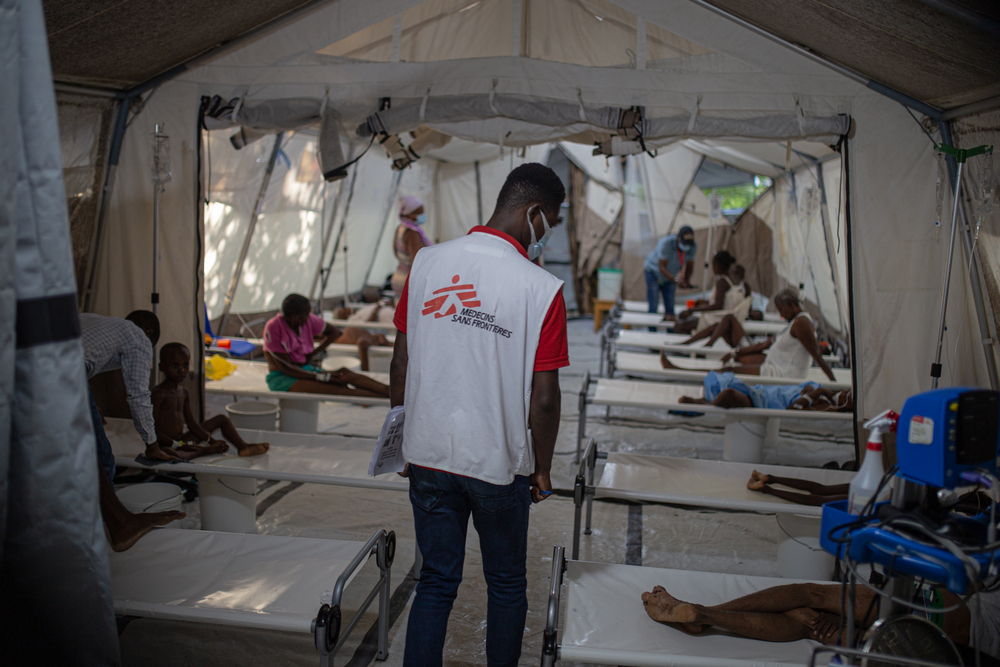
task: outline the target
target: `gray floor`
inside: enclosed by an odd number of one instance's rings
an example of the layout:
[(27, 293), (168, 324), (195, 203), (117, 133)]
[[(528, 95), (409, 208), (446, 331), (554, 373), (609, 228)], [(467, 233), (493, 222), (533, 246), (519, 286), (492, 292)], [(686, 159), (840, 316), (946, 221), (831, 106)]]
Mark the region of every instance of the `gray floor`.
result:
[[(784, 537), (773, 516), (701, 511), (654, 505), (639, 506), (597, 501), (594, 511), (594, 533), (583, 540), (581, 557), (586, 560), (777, 576), (777, 548)], [(398, 614), (391, 631), (389, 666), (401, 664), (412, 577), (407, 577), (415, 554), (409, 503), (404, 493), (279, 482), (262, 485), (258, 503), (259, 533), (363, 540), (380, 526), (395, 530), (399, 545), (392, 575)], [(140, 619), (128, 624), (121, 635), (123, 654), (128, 665), (316, 665), (316, 652), (304, 636)], [(717, 459), (722, 455), (721, 429), (716, 425), (633, 410), (615, 410), (608, 420), (601, 409), (588, 416), (588, 433), (597, 439), (601, 449)], [(571, 544), (573, 504), (569, 495), (558, 495), (533, 508), (529, 537), (529, 608), (521, 664), (537, 664), (540, 656), (552, 547)], [(464, 580), (450, 621), (444, 661), (451, 666), (484, 664), (485, 594), (478, 543), (474, 530), (470, 530)], [(571, 367), (561, 372), (563, 411), (553, 477), (557, 488), (569, 492), (575, 472), (573, 457), (577, 426), (577, 398), (584, 372), (597, 370), (599, 350), (590, 319), (569, 322)], [(765, 462), (813, 466), (850, 459), (853, 452), (849, 432), (820, 424), (810, 433), (784, 434), (777, 446), (765, 451)], [(326, 404), (321, 408), (320, 429), (370, 439), (376, 436), (385, 412), (380, 409)], [(360, 640), (374, 619), (366, 618), (335, 664), (364, 665), (370, 661), (370, 647)], [(208, 407), (210, 415), (224, 410), (225, 401), (213, 396)], [(193, 502), (186, 525), (197, 528), (197, 507)]]

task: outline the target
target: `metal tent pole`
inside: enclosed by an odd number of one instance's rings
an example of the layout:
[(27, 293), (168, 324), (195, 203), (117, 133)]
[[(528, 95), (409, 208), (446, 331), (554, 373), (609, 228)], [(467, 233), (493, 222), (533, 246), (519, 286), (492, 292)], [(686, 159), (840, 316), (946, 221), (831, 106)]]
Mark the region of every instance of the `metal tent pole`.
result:
[(947, 257), (947, 266), (940, 312), (940, 321), (937, 338), (935, 356), (931, 367), (932, 389), (938, 388), (942, 369), (941, 364), (943, 341), (945, 330), (951, 278), (954, 260), (954, 249), (957, 233), (957, 220), (958, 206), (961, 190), (961, 178), (964, 161), (958, 163), (957, 170), (952, 186), (954, 196), (949, 246)]
[(280, 150), (284, 132), (280, 132), (275, 135), (275, 140), (257, 196), (234, 272), (225, 296), (223, 310), (217, 334), (224, 335), (224, 331), (230, 312), (233, 300), (258, 220)]
[(358, 169), (356, 164), (352, 175), (341, 223), (333, 249), (329, 261), (324, 269), (321, 270), (322, 276), (320, 290), (318, 296), (320, 303), (325, 295), (327, 286), (335, 260), (336, 255), (341, 239), (346, 228), (354, 192), (354, 187), (356, 182)]
[[(995, 354), (997, 343), (996, 337), (991, 333), (991, 311), (985, 304), (981, 273), (978, 258), (974, 251), (975, 244), (970, 226), (967, 221), (965, 207), (960, 205), (959, 214), (962, 219), (963, 240), (970, 271), (969, 279), (972, 290), (980, 336), (991, 388), (1000, 390), (1000, 373), (997, 366)], [(958, 177), (961, 163), (956, 164), (955, 157), (946, 154), (947, 165), (954, 190), (958, 190)], [(953, 140), (950, 122), (941, 122), (940, 127), (942, 141), (950, 146)], [(956, 191), (956, 202), (959, 195)], [(992, 327), (997, 326), (994, 320)], [(992, 152), (991, 146), (988, 152)]]
[[(334, 205), (328, 219), (328, 225), (325, 226), (320, 255), (314, 275), (309, 294), (310, 301), (318, 301), (316, 292), (323, 272), (327, 254), (329, 250), (330, 242), (333, 238), (333, 231), (339, 216), (340, 208), (343, 201), (340, 189), (340, 183), (338, 180), (338, 192), (334, 200)], [(339, 237), (337, 242), (334, 246), (334, 253), (339, 241)]]
[(383, 211), (382, 224), (363, 283), (362, 287), (369, 284), (371, 274), (386, 230), (388, 226), (388, 222), (391, 212), (392, 206), (398, 194), (402, 175), (402, 171), (396, 171), (394, 175), (393, 183), (391, 191), (387, 198), (385, 207)]

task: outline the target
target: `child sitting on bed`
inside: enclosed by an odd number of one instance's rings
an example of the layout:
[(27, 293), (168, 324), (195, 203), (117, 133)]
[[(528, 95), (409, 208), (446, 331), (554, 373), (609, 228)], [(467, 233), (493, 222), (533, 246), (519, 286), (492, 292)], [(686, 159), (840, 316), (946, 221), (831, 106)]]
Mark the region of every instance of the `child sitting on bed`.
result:
[[(225, 452), (228, 448), (227, 441), (235, 446), (240, 456), (253, 456), (268, 452), (269, 442), (248, 443), (243, 440), (229, 418), (224, 415), (218, 415), (200, 424), (192, 414), (188, 390), (181, 385), (188, 375), (190, 362), (190, 351), (183, 344), (174, 342), (164, 345), (160, 352), (159, 368), (166, 379), (152, 391), (153, 412), (157, 435), (160, 442), (176, 443), (173, 450), (186, 460), (205, 455)], [(220, 428), (225, 440), (212, 439), (212, 433)]]

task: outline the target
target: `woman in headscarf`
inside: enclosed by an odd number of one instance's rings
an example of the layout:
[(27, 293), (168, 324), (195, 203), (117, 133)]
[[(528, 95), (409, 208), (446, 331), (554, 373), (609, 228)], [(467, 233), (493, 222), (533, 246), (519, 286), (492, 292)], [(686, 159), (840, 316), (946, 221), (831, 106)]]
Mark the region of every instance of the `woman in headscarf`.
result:
[(401, 295), (412, 264), (417, 251), (424, 247), (432, 244), (421, 226), (427, 221), (423, 203), (419, 198), (411, 195), (405, 197), (401, 200), (399, 212), (399, 223), (394, 236), (394, 252), (398, 262), (397, 267), (391, 278), (391, 284), (397, 298)]

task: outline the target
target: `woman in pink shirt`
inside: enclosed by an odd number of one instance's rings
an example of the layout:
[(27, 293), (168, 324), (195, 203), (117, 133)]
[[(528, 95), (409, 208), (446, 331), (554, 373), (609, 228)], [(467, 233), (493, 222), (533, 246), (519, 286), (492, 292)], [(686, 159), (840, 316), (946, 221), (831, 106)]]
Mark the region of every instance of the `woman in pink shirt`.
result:
[[(282, 301), (282, 312), (269, 320), (264, 328), (264, 350), (269, 370), (266, 380), (269, 390), (368, 397), (389, 397), (389, 386), (366, 376), (344, 368), (334, 371), (326, 371), (309, 363), (309, 359), (315, 352), (323, 350), (340, 336), (340, 330), (311, 313), (311, 307), (307, 298), (298, 294), (290, 294)], [(316, 339), (321, 339), (319, 346), (315, 346)]]

